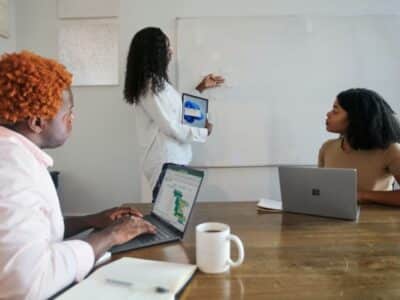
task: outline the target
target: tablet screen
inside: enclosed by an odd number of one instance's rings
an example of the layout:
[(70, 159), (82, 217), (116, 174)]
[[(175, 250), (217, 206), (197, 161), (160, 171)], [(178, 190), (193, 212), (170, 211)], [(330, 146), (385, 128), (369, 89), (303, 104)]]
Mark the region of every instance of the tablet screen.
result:
[(182, 115), (183, 123), (194, 127), (205, 128), (206, 124), (208, 108), (208, 99), (203, 98), (187, 94), (182, 94), (183, 107), (183, 111)]

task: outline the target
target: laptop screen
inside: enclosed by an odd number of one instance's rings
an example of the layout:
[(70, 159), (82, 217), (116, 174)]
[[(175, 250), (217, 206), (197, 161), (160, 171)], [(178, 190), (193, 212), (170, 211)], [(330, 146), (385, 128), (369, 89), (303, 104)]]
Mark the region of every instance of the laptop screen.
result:
[(204, 172), (170, 164), (166, 170), (153, 207), (153, 213), (179, 230), (183, 232), (190, 215), (194, 203), (203, 178), (203, 173)]

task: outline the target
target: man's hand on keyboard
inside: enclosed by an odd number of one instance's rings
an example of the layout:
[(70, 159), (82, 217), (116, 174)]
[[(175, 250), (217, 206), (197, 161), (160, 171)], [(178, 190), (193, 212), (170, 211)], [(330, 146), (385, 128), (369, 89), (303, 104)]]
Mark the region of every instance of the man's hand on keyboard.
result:
[(128, 207), (115, 207), (98, 213), (86, 216), (85, 221), (89, 227), (92, 227), (96, 229), (101, 229), (106, 227), (112, 224), (116, 220), (125, 216), (143, 217), (142, 213), (138, 210), (134, 208)]
[(156, 227), (150, 223), (146, 221), (141, 218), (132, 216), (126, 216), (128, 217), (123, 217), (117, 220), (111, 227), (112, 233), (114, 237), (116, 245), (122, 244), (133, 239), (134, 238), (142, 234), (156, 234)]

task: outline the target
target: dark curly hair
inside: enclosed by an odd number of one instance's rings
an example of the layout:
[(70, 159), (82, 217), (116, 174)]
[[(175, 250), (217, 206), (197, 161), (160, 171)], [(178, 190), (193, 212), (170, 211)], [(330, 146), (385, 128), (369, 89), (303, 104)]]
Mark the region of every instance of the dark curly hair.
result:
[(128, 54), (124, 90), (124, 99), (130, 104), (138, 104), (140, 96), (144, 95), (150, 87), (153, 93), (158, 93), (164, 89), (165, 83), (169, 81), (167, 71), (170, 58), (169, 57), (169, 38), (163, 33), (161, 29), (152, 27), (148, 27), (143, 29), (136, 33), (132, 40)]
[(54, 60), (45, 58), (27, 51), (23, 51), (19, 53), (5, 54), (0, 58), (0, 124), (7, 125), (12, 125), (29, 117), (36, 116), (51, 119), (57, 114), (62, 104), (62, 92), (71, 85), (72, 75), (67, 71), (65, 67)]
[(338, 94), (337, 99), (341, 107), (347, 112), (349, 124), (346, 133), (346, 137), (351, 147), (356, 150), (387, 149), (393, 143), (400, 142), (400, 125), (395, 113), (388, 103), (375, 91), (362, 88), (351, 89), (346, 90)]

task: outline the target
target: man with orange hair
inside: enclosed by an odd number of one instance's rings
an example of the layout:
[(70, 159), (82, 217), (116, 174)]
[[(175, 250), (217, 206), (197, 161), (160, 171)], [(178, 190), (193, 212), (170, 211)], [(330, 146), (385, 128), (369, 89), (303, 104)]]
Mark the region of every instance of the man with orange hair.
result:
[[(56, 191), (47, 169), (54, 161), (41, 149), (58, 147), (66, 141), (72, 129), (73, 111), (73, 96), (70, 88), (72, 76), (63, 66), (53, 60), (47, 59), (26, 51), (3, 55), (0, 59), (0, 299), (44, 299), (53, 295), (74, 281), (83, 279), (92, 268), (96, 259), (111, 247), (125, 242), (143, 233), (154, 233), (156, 228), (142, 219), (139, 211), (128, 208), (115, 208), (96, 214), (84, 217), (76, 217), (63, 220)], [(95, 228), (99, 230), (91, 234), (84, 240), (62, 240), (87, 228)]]

